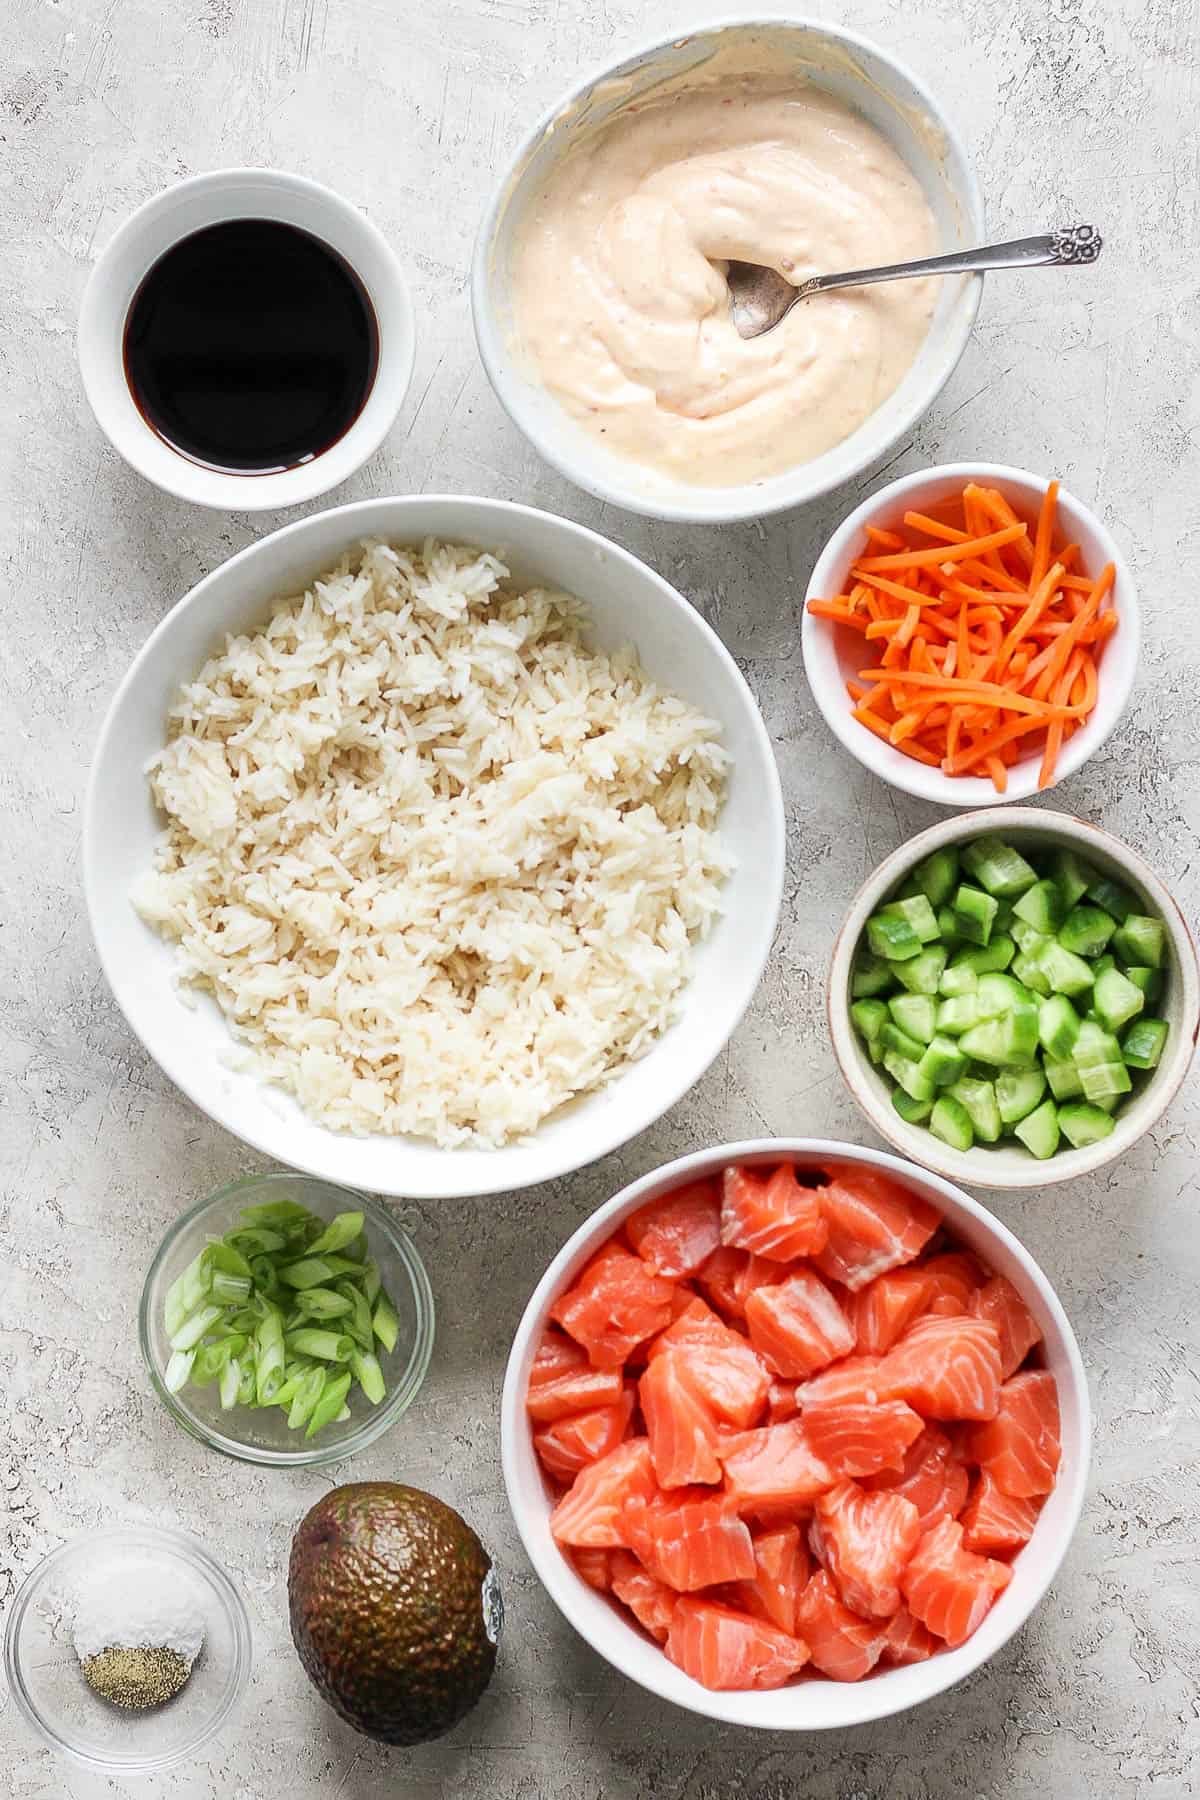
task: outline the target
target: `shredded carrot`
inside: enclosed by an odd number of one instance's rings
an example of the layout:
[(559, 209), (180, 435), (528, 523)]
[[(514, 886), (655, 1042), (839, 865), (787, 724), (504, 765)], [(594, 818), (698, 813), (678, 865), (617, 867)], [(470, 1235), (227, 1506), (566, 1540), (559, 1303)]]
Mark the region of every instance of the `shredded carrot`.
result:
[(1038, 759), (1040, 788), (1054, 783), (1063, 746), (1090, 717), (1096, 704), (1105, 643), (1118, 628), (1111, 565), (1091, 576), (1081, 564), (1079, 547), (1060, 530), (1058, 482), (1050, 481), (1035, 518), (1023, 516), (1000, 490), (970, 483), (928, 512), (907, 510), (896, 525), (866, 527), (864, 552), (847, 573), (844, 593), (808, 601), (809, 611), (874, 647), (877, 664), (857, 670), (846, 686), (854, 718), (896, 750), (950, 776), (985, 776), (1002, 795), (1013, 766)]

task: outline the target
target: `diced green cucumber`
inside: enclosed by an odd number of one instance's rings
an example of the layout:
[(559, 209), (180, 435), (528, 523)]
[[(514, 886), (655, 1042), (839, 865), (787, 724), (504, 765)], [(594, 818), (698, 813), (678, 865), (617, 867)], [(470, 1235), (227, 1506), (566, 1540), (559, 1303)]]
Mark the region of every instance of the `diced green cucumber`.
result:
[(1160, 970), (1140, 965), (1128, 965), (1123, 970), (1125, 977), (1144, 992), (1146, 1005), (1153, 1005), (1159, 998), (1163, 985), (1163, 978)]
[(947, 951), (943, 945), (933, 944), (922, 949), (917, 956), (891, 965), (894, 979), (910, 992), (931, 995), (937, 994), (939, 981), (947, 960)]
[(958, 1043), (950, 1037), (936, 1035), (921, 1058), (919, 1066), (922, 1073), (928, 1077), (936, 1087), (946, 1087), (966, 1072), (967, 1058), (961, 1051)]
[(941, 941), (949, 947), (953, 947), (962, 941), (953, 907), (948, 904), (943, 904), (936, 910)]
[(1080, 1066), (1079, 1071), (1085, 1098), (1089, 1101), (1097, 1104), (1131, 1091), (1132, 1080), (1124, 1060), (1117, 1060), (1112, 1062)]
[(891, 986), (894, 978), (893, 968), (888, 962), (860, 948), (855, 959), (851, 976), (851, 996), (856, 999), (878, 994)]
[(929, 1128), (932, 1133), (953, 1148), (965, 1152), (973, 1146), (974, 1134), (972, 1121), (964, 1105), (951, 1095), (942, 1094), (933, 1106), (929, 1121)]
[(849, 1010), (852, 1022), (859, 1033), (869, 1045), (874, 1043), (888, 1018), (888, 1007), (881, 1001), (870, 997), (852, 1002)]
[(1141, 1017), (1127, 1030), (1121, 1044), (1123, 1059), (1128, 1066), (1140, 1069), (1151, 1069), (1157, 1066), (1166, 1043), (1169, 1032), (1168, 1023), (1162, 1019)]
[(1014, 917), (1010, 931), (1019, 951), (1028, 954), (1037, 954), (1050, 940), (1047, 935), (1031, 926), (1024, 920)]
[(1095, 982), (1093, 1004), (1102, 1024), (1109, 1030), (1115, 1033), (1144, 1009), (1145, 997), (1141, 988), (1130, 982), (1115, 966), (1104, 971)]
[(1016, 976), (1014, 963), (1014, 973), (990, 972), (981, 976), (978, 989), (978, 999), (982, 1018), (994, 1017), (1018, 1008), (1036, 1008), (1037, 1002), (1035, 996)]
[(959, 1036), (979, 1022), (981, 1016), (977, 994), (968, 993), (943, 999), (937, 1007), (935, 1023), (937, 1032), (951, 1036)]
[(1119, 922), (1123, 922), (1137, 907), (1137, 900), (1125, 887), (1105, 876), (1099, 875), (1089, 885), (1086, 891), (1088, 900), (1105, 910)]
[(917, 1061), (888, 1050), (883, 1057), (883, 1066), (909, 1097), (917, 1101), (931, 1102), (935, 1092), (934, 1082), (922, 1072)]
[(1076, 1103), (1059, 1107), (1058, 1120), (1062, 1133), (1074, 1148), (1082, 1148), (1100, 1141), (1109, 1135), (1114, 1128), (1114, 1119), (1102, 1109), (1086, 1103)]
[(880, 908), (880, 916), (901, 919), (907, 922), (922, 943), (933, 942), (939, 935), (936, 915), (926, 896), (921, 892), (908, 897), (891, 901)]
[(945, 846), (933, 852), (913, 869), (913, 879), (935, 909), (942, 906), (949, 898), (958, 882), (959, 859), (957, 850), (952, 846)]
[(890, 1017), (880, 1028), (878, 1041), (883, 1050), (906, 1058), (915, 1062), (919, 1062), (927, 1047), (921, 1040), (913, 1038), (896, 1024)]
[(1015, 1126), (1015, 1134), (1038, 1160), (1047, 1160), (1055, 1154), (1059, 1146), (1060, 1132), (1057, 1111), (1054, 1101), (1048, 1098)]
[(975, 1137), (984, 1143), (995, 1143), (1001, 1135), (1002, 1125), (993, 1082), (987, 1079), (980, 1079), (964, 1076), (954, 1083), (947, 1093), (964, 1107), (971, 1121)]
[(1049, 978), (1038, 956), (1034, 953), (1022, 953), (1014, 961), (1012, 966), (1014, 975), (1027, 987), (1040, 996), (1046, 996), (1052, 991)]
[(915, 1100), (902, 1088), (898, 1087), (892, 1091), (891, 1100), (897, 1114), (908, 1123), (919, 1124), (925, 1123), (929, 1118), (932, 1108), (932, 1100)]
[(881, 912), (871, 916), (867, 922), (867, 936), (872, 954), (894, 962), (917, 956), (922, 948), (922, 941), (908, 920), (901, 916)]
[(1064, 1061), (1044, 1060), (1043, 1069), (1052, 1093), (1057, 1101), (1070, 1100), (1083, 1095), (1083, 1084), (1074, 1061)]
[(964, 882), (956, 890), (953, 902), (953, 908), (961, 935), (973, 943), (986, 947), (990, 939), (997, 911), (997, 900), (980, 888)]
[(939, 980), (939, 992), (946, 997), (955, 997), (972, 993), (978, 988), (979, 976), (974, 968), (956, 959), (943, 972)]
[(1165, 929), (1161, 919), (1131, 912), (1124, 920), (1112, 939), (1112, 948), (1123, 963), (1157, 968), (1161, 968), (1165, 952)]
[(1032, 1008), (1018, 1008), (1011, 1012), (982, 1022), (960, 1037), (958, 1043), (961, 1051), (969, 1060), (999, 1067), (1027, 1067), (1032, 1063), (1037, 1046), (1037, 1012)]
[(1085, 1018), (1081, 1024), (1072, 1058), (1081, 1072), (1084, 1068), (1099, 1066), (1120, 1060), (1120, 1047), (1115, 1037), (1097, 1020)]
[(1073, 999), (1088, 992), (1093, 984), (1093, 969), (1084, 957), (1064, 947), (1060, 939), (1050, 939), (1038, 953), (1038, 960), (1053, 992), (1062, 993)]
[(1059, 891), (1064, 912), (1068, 911), (1083, 899), (1092, 883), (1097, 879), (1096, 873), (1069, 848), (1064, 847), (1056, 850), (1050, 859), (1050, 873)]
[(1097, 907), (1081, 903), (1075, 905), (1067, 915), (1058, 933), (1058, 941), (1065, 949), (1084, 957), (1098, 957), (1105, 951), (1116, 929), (1116, 923), (1112, 916)]
[(937, 1006), (930, 996), (908, 993), (891, 996), (886, 1005), (892, 1019), (902, 1032), (924, 1045), (930, 1044), (935, 1035)]
[(1036, 872), (1018, 851), (998, 837), (986, 836), (974, 840), (961, 850), (961, 859), (964, 866), (983, 889), (996, 898), (1013, 898), (1032, 886), (1037, 879)]
[(1046, 1079), (1040, 1067), (1025, 1069), (1005, 1069), (998, 1075), (995, 1085), (996, 1099), (1000, 1118), (1004, 1125), (1012, 1127), (1034, 1110), (1042, 1100), (1046, 1090)]
[(1094, 961), (1091, 966), (1092, 970), (1093, 982), (1108, 969), (1114, 969), (1118, 966), (1115, 957), (1107, 953)]
[(1029, 888), (1014, 902), (1013, 909), (1014, 918), (1024, 921), (1039, 932), (1049, 936), (1056, 932), (1064, 919), (1067, 909), (1063, 904), (1058, 888), (1052, 880), (1043, 878)]
[(1079, 1034), (1080, 1020), (1071, 1002), (1065, 995), (1055, 994), (1043, 1000), (1039, 1008), (1039, 1038), (1048, 1057), (1055, 1062), (1063, 1062), (1070, 1058)]
[(1006, 970), (1013, 960), (1016, 948), (1013, 939), (1006, 934), (995, 934), (986, 946), (974, 945), (956, 953), (950, 967), (972, 969), (978, 976)]

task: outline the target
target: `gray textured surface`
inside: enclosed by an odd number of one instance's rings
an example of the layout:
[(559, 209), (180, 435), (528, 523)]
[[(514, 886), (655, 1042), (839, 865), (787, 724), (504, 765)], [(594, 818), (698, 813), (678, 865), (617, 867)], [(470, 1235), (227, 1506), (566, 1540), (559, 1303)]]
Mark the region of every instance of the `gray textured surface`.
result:
[[(256, 1628), (255, 1678), (241, 1719), (201, 1763), (153, 1785), (163, 1796), (375, 1800), (391, 1794), (701, 1800), (741, 1791), (764, 1800), (911, 1800), (966, 1795), (1094, 1800), (1191, 1794), (1200, 1772), (1200, 1625), (1195, 1574), (1197, 1423), (1196, 1085), (1121, 1170), (1089, 1183), (995, 1203), (1053, 1276), (1084, 1346), (1098, 1417), (1087, 1514), (1056, 1588), (1027, 1629), (963, 1689), (904, 1719), (818, 1741), (749, 1737), (666, 1711), (599, 1663), (551, 1609), (524, 1562), (501, 1497), (494, 1414), (507, 1342), (533, 1281), (566, 1233), (615, 1186), (688, 1147), (760, 1131), (865, 1134), (835, 1075), (821, 1019), (823, 969), (839, 913), (864, 871), (931, 817), (836, 756), (804, 687), (796, 630), (803, 582), (826, 532), (878, 475), (772, 527), (704, 531), (654, 526), (597, 506), (538, 463), (493, 402), (473, 349), (464, 277), (486, 187), (528, 120), (581, 68), (656, 28), (723, 10), (598, 0), (5, 0), (0, 12), (0, 368), (0, 545), (5, 573), (0, 811), (0, 1609), (23, 1572), (63, 1537), (112, 1519), (150, 1517), (196, 1529), (243, 1582)], [(720, 630), (754, 684), (776, 743), (790, 811), (791, 872), (777, 951), (755, 1007), (728, 1052), (686, 1103), (619, 1155), (554, 1187), (492, 1202), (410, 1208), (441, 1312), (429, 1385), (404, 1424), (351, 1472), (414, 1479), (456, 1500), (492, 1545), (505, 1574), (510, 1623), (498, 1679), (478, 1714), (440, 1745), (392, 1755), (345, 1730), (307, 1688), (288, 1643), (282, 1582), (291, 1525), (331, 1478), (259, 1474), (206, 1455), (170, 1427), (146, 1390), (133, 1323), (143, 1266), (174, 1212), (252, 1160), (170, 1088), (133, 1042), (103, 985), (82, 913), (77, 873), (80, 805), (89, 753), (109, 693), (145, 635), (196, 578), (277, 520), (220, 517), (171, 502), (143, 485), (100, 440), (78, 388), (73, 352), (74, 313), (92, 254), (133, 206), (174, 178), (234, 161), (278, 164), (323, 178), (366, 207), (403, 253), (418, 304), (418, 371), (402, 420), (381, 454), (335, 498), (443, 487), (526, 499), (596, 524), (674, 579)], [(996, 235), (1095, 217), (1109, 245), (1095, 273), (995, 280), (958, 375), (890, 468), (974, 453), (1058, 472), (1109, 519), (1136, 565), (1148, 621), (1144, 666), (1130, 715), (1108, 749), (1055, 799), (1143, 847), (1194, 913), (1198, 896), (1197, 498), (1196, 15), (1170, 0), (860, 2), (851, 22), (894, 46), (944, 94), (978, 161)], [(0, 1763), (18, 1800), (117, 1792), (51, 1761), (0, 1694)]]

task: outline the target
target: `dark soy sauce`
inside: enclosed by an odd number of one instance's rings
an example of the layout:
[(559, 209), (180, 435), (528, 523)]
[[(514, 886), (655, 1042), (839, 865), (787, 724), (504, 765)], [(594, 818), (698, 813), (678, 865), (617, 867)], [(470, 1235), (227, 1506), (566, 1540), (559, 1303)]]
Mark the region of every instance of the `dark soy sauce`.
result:
[(273, 220), (246, 218), (204, 228), (173, 245), (147, 272), (130, 306), (124, 332), (124, 363), (128, 384), (139, 410), (156, 433), (183, 456), (216, 470), (249, 474), (275, 473), (308, 462), (337, 442), (357, 419), (370, 393), (378, 364), (378, 328), (372, 303), (356, 273), (333, 248), (299, 228)]

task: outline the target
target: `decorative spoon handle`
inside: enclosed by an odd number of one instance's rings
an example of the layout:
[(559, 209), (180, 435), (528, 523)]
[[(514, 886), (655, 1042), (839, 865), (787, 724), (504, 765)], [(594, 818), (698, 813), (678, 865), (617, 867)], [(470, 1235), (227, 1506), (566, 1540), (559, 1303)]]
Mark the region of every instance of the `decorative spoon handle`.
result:
[(868, 285), (897, 279), (1048, 265), (1090, 264), (1097, 259), (1102, 249), (1102, 238), (1094, 226), (1080, 225), (1005, 243), (911, 262), (814, 277), (796, 287), (796, 301), (816, 293), (849, 286)]

